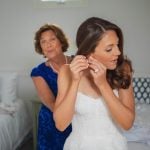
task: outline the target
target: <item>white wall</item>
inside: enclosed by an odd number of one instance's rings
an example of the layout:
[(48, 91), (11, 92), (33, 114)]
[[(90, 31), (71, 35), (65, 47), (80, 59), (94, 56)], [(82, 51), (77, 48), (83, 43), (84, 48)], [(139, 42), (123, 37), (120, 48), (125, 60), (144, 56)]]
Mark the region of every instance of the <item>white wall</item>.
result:
[(35, 31), (43, 24), (48, 22), (53, 23), (60, 25), (71, 40), (71, 46), (69, 50), (68, 54), (74, 53), (75, 49), (74, 42), (77, 29), (81, 22), (87, 18), (92, 16), (96, 16), (108, 19), (119, 25), (123, 30), (125, 37), (125, 52), (132, 60), (136, 76), (137, 75), (150, 75), (150, 51), (149, 47), (150, 43), (150, 28), (150, 0), (88, 0), (88, 6), (76, 8), (77, 7), (65, 8), (39, 8), (34, 5), (32, 0), (1, 0), (0, 3), (0, 70), (15, 70), (25, 74), (29, 75), (32, 67), (41, 62), (43, 58), (34, 52), (33, 40)]

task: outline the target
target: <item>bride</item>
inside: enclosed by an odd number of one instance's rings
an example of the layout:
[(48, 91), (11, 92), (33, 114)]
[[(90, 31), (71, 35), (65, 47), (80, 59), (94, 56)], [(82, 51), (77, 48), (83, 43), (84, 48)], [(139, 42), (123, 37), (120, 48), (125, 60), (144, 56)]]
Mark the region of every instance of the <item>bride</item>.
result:
[(67, 139), (64, 146), (64, 150), (127, 150), (127, 145), (126, 140), (121, 133), (121, 130), (127, 130), (132, 127), (135, 115), (134, 106), (134, 100), (132, 82), (132, 69), (131, 62), (123, 55), (123, 37), (121, 29), (116, 25), (106, 20), (99, 18), (93, 17), (84, 21), (80, 26), (77, 32), (76, 42), (78, 49), (77, 53), (70, 65), (65, 65), (61, 68), (58, 79), (58, 94), (55, 105), (54, 112), (54, 119), (57, 129), (64, 131), (72, 122), (72, 132)]

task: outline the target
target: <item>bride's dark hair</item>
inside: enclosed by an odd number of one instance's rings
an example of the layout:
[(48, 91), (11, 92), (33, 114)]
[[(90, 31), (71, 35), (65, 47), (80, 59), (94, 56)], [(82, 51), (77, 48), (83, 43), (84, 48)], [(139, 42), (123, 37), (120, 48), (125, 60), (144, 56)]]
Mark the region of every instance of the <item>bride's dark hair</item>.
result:
[(118, 46), (121, 53), (119, 56), (117, 64), (117, 67), (113, 70), (107, 70), (107, 79), (112, 88), (120, 88), (127, 89), (131, 83), (131, 74), (133, 71), (131, 61), (124, 56), (123, 51), (123, 35), (121, 29), (116, 25), (106, 20), (99, 18), (95, 17), (91, 17), (84, 21), (79, 27), (77, 33), (76, 39), (76, 43), (78, 48), (77, 55), (84, 55), (86, 56), (94, 52), (95, 49), (98, 43), (102, 38), (104, 34), (107, 30), (111, 30), (115, 31), (119, 39), (119, 41)]

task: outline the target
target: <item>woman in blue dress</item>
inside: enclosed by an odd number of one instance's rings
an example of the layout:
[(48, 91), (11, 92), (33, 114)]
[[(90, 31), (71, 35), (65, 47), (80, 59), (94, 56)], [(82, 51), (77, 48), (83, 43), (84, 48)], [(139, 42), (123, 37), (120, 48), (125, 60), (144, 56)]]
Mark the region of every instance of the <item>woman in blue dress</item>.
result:
[(62, 150), (66, 139), (70, 133), (71, 131), (71, 126), (70, 126), (63, 132), (58, 131), (55, 126), (55, 124), (53, 118), (53, 112), (55, 101), (55, 100), (57, 93), (57, 78), (59, 71), (60, 67), (65, 64), (70, 63), (71, 59), (71, 57), (63, 55), (65, 51), (66, 52), (69, 45), (66, 37), (62, 30), (57, 26), (52, 24), (51, 25), (47, 24), (45, 24), (36, 32), (35, 37), (35, 44), (34, 42), (36, 52), (42, 55), (46, 58), (46, 61), (33, 68), (31, 72), (31, 76), (39, 97), (42, 103), (42, 104), (38, 117), (38, 131), (37, 146), (38, 150)]

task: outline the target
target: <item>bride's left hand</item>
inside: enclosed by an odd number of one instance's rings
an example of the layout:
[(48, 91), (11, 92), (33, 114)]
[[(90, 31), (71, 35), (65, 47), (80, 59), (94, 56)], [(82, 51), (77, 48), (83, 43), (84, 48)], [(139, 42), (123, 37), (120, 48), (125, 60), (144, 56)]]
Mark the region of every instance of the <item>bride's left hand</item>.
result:
[(94, 81), (96, 85), (101, 84), (105, 82), (107, 82), (106, 77), (106, 70), (107, 70), (105, 66), (100, 62), (96, 59), (91, 56), (88, 58), (88, 59), (90, 71), (92, 76), (93, 76)]

